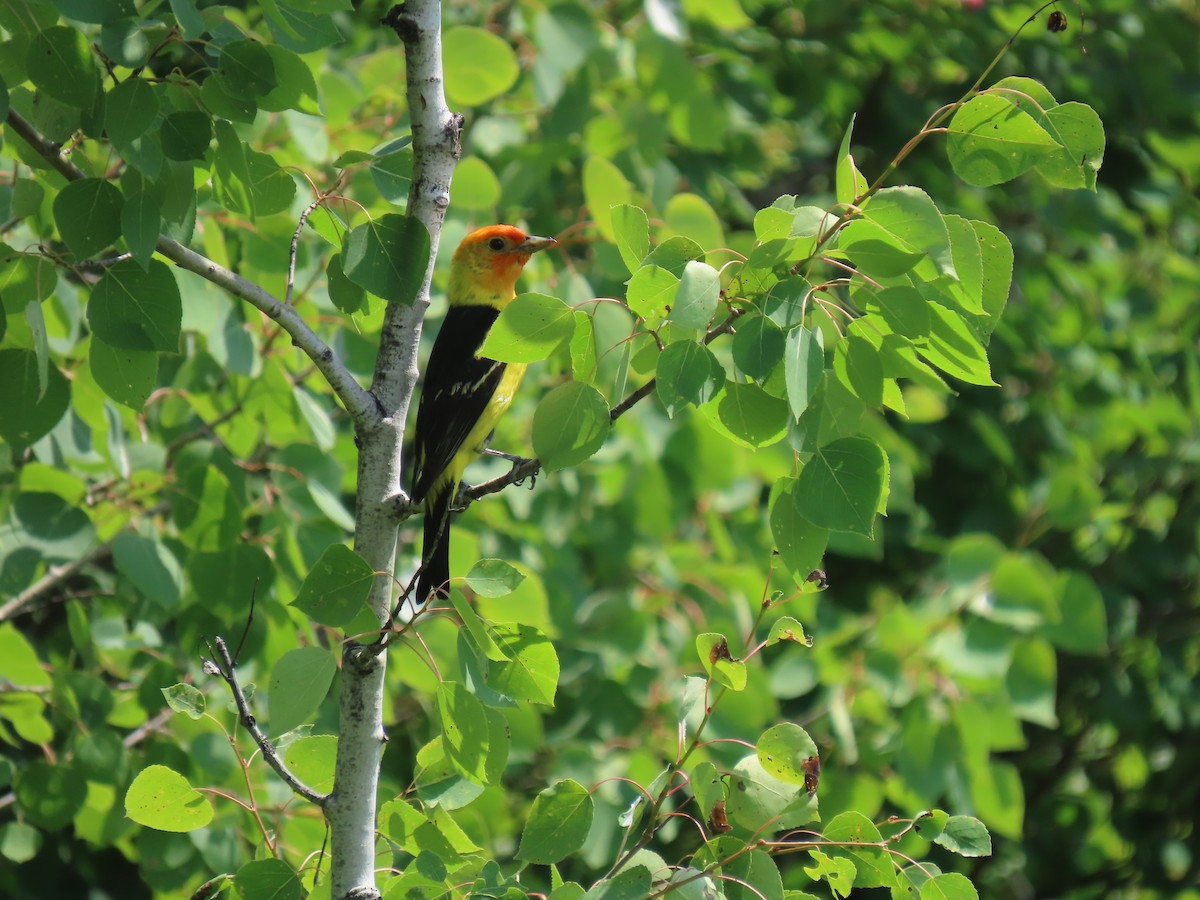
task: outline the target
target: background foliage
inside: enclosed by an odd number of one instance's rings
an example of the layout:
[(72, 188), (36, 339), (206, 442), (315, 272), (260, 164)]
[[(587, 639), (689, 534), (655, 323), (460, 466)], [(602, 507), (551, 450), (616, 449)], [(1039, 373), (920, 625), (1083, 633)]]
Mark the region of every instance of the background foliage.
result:
[[(404, 132), (403, 58), (377, 4), (115, 5), (106, 14), (67, 0), (0, 7), (7, 102), (96, 173), (117, 176), (125, 206), (99, 181), (66, 185), (6, 127), (0, 213), (5, 243), (0, 371), (5, 391), (0, 593), (30, 600), (0, 623), (0, 846), (4, 895), (186, 896), (211, 875), (238, 870), (271, 842), (296, 866), (321, 847), (322, 825), (258, 764), (247, 779), (215, 721), (172, 714), (160, 689), (190, 679), (207, 692), (213, 718), (232, 728), (222, 687), (199, 673), (205, 637), (239, 631), (257, 578), (257, 612), (242, 658), (271, 731), (315, 720), (300, 747), (319, 781), (337, 706), (289, 707), (270, 679), (290, 670), (329, 680), (309, 652), (339, 638), (286, 608), (312, 568), (353, 526), (355, 443), (325, 383), (267, 319), (198, 278), (178, 277), (177, 327), (121, 339), (140, 318), (122, 305), (122, 285), (163, 277), (146, 219), (282, 296), (297, 217), (318, 192), (350, 198), (315, 211), (299, 248), (294, 303), (365, 382), (382, 304), (327, 267), (344, 222), (397, 210), (412, 157), (392, 140)], [(999, 188), (967, 187), (950, 172), (940, 138), (924, 142), (890, 183), (921, 185), (944, 212), (996, 223), (1015, 247), (1013, 293), (988, 346), (995, 387), (906, 382), (902, 413), (862, 411), (861, 428), (887, 450), (891, 492), (874, 541), (835, 532), (825, 559), (829, 590), (804, 593), (782, 608), (816, 637), (812, 646), (770, 646), (747, 668), (748, 688), (718, 703), (705, 736), (750, 742), (782, 720), (803, 724), (822, 752), (821, 820), (853, 809), (877, 821), (934, 807), (983, 819), (993, 834), (993, 855), (964, 861), (910, 834), (904, 852), (970, 875), (984, 896), (1177, 896), (1197, 879), (1194, 843), (1197, 640), (1197, 258), (1194, 4), (1091, 4), (1064, 36), (1028, 29), (995, 75), (1023, 74), (1099, 111), (1109, 139), (1097, 192), (1063, 190), (1032, 174)], [(937, 107), (958, 97), (1029, 10), (990, 3), (787, 4), (454, 4), (446, 24), (448, 98), (469, 120), (444, 241), (451, 246), (472, 225), (504, 220), (563, 237), (564, 253), (535, 260), (525, 286), (577, 303), (626, 295), (627, 270), (609, 207), (624, 202), (648, 210), (655, 240), (685, 233), (706, 248), (751, 249), (756, 211), (785, 194), (824, 208), (838, 198), (835, 158), (853, 115), (855, 162), (871, 181)], [(653, 397), (619, 420), (596, 457), (476, 504), (457, 527), (451, 571), (464, 574), (481, 556), (509, 560), (528, 577), (511, 594), (474, 601), (487, 618), (533, 624), (553, 637), (561, 672), (554, 706), (525, 704), (503, 711), (511, 737), (506, 775), (440, 824), (439, 840), (511, 859), (535, 794), (564, 778), (596, 790), (590, 837), (562, 874), (588, 882), (619, 853), (621, 812), (659, 774), (675, 747), (682, 678), (701, 673), (696, 633), (747, 634), (765, 592), (793, 581), (772, 557), (769, 485), (792, 472), (795, 437), (736, 448), (694, 407), (668, 411)], [(426, 654), (445, 675), (470, 658), (450, 620), (432, 620), (418, 646), (393, 652), (386, 796), (406, 790), (447, 703)], [(142, 828), (124, 817), (125, 792), (135, 774), (157, 764), (255, 804), (258, 817), (218, 798), (215, 826), (180, 835)], [(595, 303), (595, 383), (614, 403), (653, 369), (651, 340), (627, 341), (633, 320), (614, 303)], [(535, 407), (588, 352), (573, 345), (537, 367), (494, 444), (509, 451), (539, 446)], [(654, 849), (673, 862), (697, 846), (695, 826), (672, 819)], [(786, 886), (814, 892), (807, 853), (779, 860)], [(121, 72), (145, 64), (154, 88), (114, 89), (102, 59)], [(73, 264), (120, 242), (134, 258), (103, 270)], [(98, 84), (104, 83), (106, 141), (72, 142), (95, 119)], [(746, 747), (718, 742), (703, 754), (731, 769)], [(13, 355), (41, 345), (54, 366), (39, 374)], [(754, 360), (729, 337), (713, 347), (723, 362)], [(31, 448), (11, 422), (45, 424)]]

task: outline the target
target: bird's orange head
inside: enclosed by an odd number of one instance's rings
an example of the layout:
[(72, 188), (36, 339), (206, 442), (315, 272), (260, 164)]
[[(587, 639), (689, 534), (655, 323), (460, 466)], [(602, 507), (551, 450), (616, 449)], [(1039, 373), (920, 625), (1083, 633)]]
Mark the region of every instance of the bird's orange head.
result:
[(554, 238), (528, 235), (515, 226), (500, 224), (480, 228), (468, 234), (459, 245), (452, 259), (449, 292), (450, 304), (472, 304), (501, 305), (514, 297), (516, 280), (533, 253), (553, 246), (557, 243)]

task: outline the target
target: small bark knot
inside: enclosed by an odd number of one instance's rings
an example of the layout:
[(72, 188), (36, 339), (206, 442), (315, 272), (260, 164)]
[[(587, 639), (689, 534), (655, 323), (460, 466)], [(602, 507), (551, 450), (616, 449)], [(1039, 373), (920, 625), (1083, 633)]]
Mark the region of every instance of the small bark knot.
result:
[(452, 112), (443, 127), (444, 137), (450, 142), (452, 155), (455, 160), (462, 159), (462, 150), (461, 138), (465, 120), (464, 114)]
[(351, 667), (361, 675), (365, 675), (370, 673), (382, 664), (377, 654), (371, 648), (355, 642), (348, 642), (343, 652), (343, 666)]
[(413, 18), (408, 15), (406, 9), (407, 4), (402, 2), (391, 8), (381, 21), (382, 25), (392, 28), (403, 43), (408, 44), (414, 43), (420, 40), (421, 32), (419, 27)]

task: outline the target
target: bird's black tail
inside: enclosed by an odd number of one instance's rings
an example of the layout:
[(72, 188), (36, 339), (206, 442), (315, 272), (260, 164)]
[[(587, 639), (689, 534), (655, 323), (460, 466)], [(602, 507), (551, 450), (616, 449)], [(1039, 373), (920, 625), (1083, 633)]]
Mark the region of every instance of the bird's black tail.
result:
[(449, 530), (450, 509), (454, 491), (454, 484), (429, 497), (426, 503), (424, 523), (423, 566), (418, 582), (415, 600), (419, 605), (427, 602), (435, 596), (442, 599), (449, 598)]

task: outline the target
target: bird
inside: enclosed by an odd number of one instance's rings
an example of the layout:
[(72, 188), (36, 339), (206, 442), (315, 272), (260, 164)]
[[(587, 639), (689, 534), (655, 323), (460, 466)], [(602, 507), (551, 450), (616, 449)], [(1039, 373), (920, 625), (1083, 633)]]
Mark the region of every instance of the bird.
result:
[(410, 497), (414, 505), (424, 504), (424, 541), (415, 602), (422, 605), (433, 596), (449, 597), (449, 515), (466, 466), (481, 451), (510, 404), (527, 368), (525, 364), (506, 363), (478, 356), (479, 349), (500, 312), (516, 297), (515, 283), (532, 254), (557, 245), (554, 238), (529, 235), (513, 225), (498, 224), (475, 229), (464, 238), (453, 255), (447, 295), (449, 306), (427, 363), (415, 426), (413, 470)]

